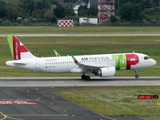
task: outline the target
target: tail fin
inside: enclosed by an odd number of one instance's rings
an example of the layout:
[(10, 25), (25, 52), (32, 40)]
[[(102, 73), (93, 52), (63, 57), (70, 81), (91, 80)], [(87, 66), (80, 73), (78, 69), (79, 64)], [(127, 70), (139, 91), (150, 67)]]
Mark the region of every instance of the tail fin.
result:
[(12, 35), (8, 35), (7, 37), (9, 45), (13, 59), (16, 60), (29, 59), (35, 57), (33, 54), (32, 56), (32, 54), (21, 42), (17, 37)]

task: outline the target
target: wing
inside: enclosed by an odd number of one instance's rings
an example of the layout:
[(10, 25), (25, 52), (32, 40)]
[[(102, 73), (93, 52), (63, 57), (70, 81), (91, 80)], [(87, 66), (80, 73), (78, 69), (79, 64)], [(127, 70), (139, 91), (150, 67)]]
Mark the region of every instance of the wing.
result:
[(79, 62), (78, 61), (73, 55), (72, 58), (74, 61), (74, 63), (78, 65), (81, 70), (81, 71), (86, 72), (86, 71), (90, 71), (94, 72), (94, 71), (99, 69), (102, 68), (109, 67), (113, 67), (110, 65), (97, 65), (91, 64), (93, 65), (87, 64), (82, 64)]

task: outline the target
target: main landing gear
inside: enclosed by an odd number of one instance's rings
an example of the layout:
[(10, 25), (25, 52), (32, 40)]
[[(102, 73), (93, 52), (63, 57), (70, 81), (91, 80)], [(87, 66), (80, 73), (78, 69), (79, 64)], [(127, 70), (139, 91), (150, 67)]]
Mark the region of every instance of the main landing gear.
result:
[(87, 76), (84, 74), (80, 77), (84, 80), (88, 80), (89, 81), (90, 80), (90, 76)]
[(138, 71), (137, 73), (137, 69), (134, 69), (135, 73), (135, 78), (139, 78)]

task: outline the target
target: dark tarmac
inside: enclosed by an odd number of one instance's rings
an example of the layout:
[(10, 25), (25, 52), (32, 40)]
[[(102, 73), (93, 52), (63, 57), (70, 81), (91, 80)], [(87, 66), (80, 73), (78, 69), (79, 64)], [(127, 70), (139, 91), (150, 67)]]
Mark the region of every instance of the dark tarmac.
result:
[(117, 120), (112, 118), (108, 117), (107, 118), (96, 113), (85, 108), (60, 97), (53, 93), (54, 91), (72, 88), (70, 87), (42, 87), (0, 87), (0, 120), (12, 120), (10, 119), (18, 120)]
[[(138, 117), (143, 117), (141, 116), (102, 116), (92, 111), (74, 103), (73, 103), (54, 94), (54, 91), (75, 88), (83, 88), (97, 86), (152, 86), (159, 86), (160, 84), (160, 77), (142, 77), (138, 79), (138, 80), (132, 77), (118, 77), (106, 79), (93, 78), (91, 81), (84, 81), (79, 78), (23, 78), (2, 78), (1, 76), (0, 81), (0, 120), (138, 120)], [(151, 117), (149, 116), (142, 116), (145, 117)]]

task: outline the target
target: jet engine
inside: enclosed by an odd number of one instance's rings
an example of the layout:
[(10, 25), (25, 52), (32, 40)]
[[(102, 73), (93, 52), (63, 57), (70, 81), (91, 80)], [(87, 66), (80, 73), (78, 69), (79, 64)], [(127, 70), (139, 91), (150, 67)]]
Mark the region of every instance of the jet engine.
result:
[(111, 77), (115, 76), (116, 72), (115, 67), (107, 67), (103, 68), (100, 68), (98, 71), (98, 75), (100, 75), (102, 77)]

